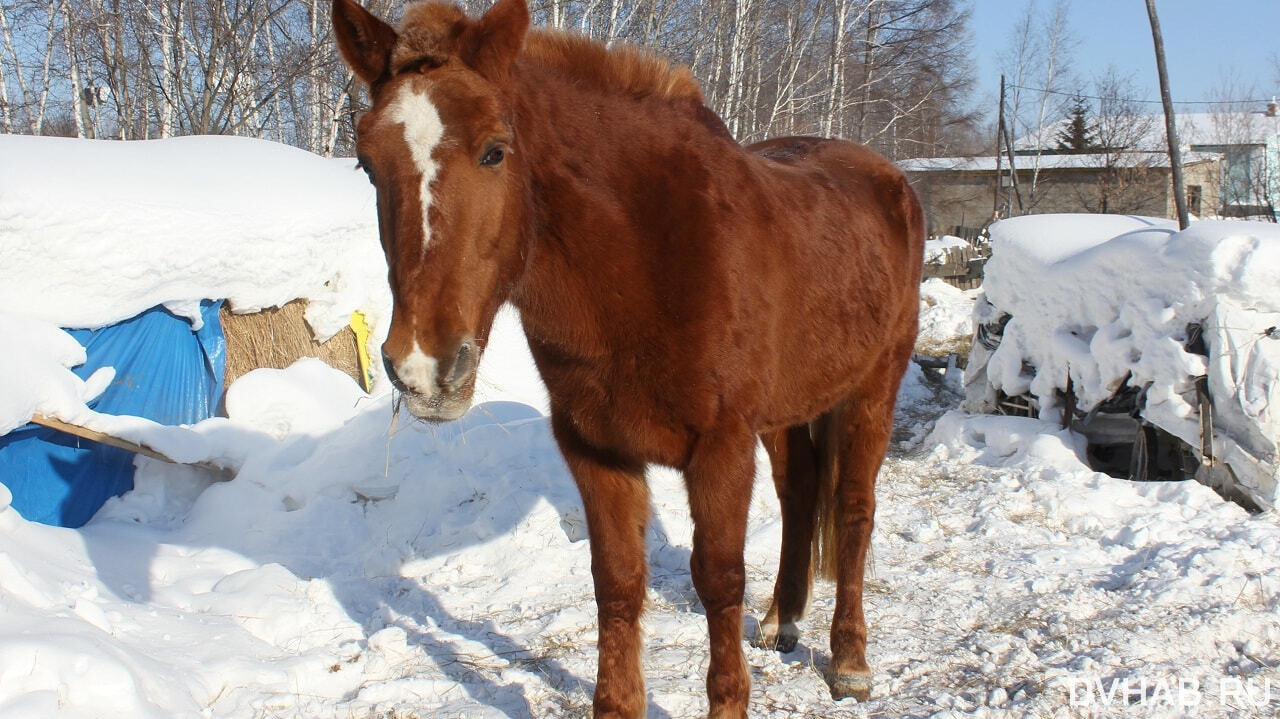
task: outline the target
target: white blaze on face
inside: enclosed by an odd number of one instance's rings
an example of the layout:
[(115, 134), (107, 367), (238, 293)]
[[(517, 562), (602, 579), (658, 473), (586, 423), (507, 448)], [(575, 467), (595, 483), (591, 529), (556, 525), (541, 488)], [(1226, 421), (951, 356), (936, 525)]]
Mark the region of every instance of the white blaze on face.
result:
[(431, 155), (444, 135), (443, 125), (438, 113), (426, 92), (419, 91), (409, 85), (404, 85), (398, 90), (398, 94), (387, 107), (387, 116), (391, 121), (402, 125), (405, 140), (420, 176), (420, 196), (423, 232), (423, 253), (430, 239), (429, 210), (432, 201), (430, 186), (436, 175), (438, 166)]
[(435, 387), (437, 370), (437, 361), (432, 357), (426, 355), (415, 340), (411, 353), (396, 365), (396, 374), (408, 389), (416, 393), (430, 396), (436, 393)]
[[(401, 124), (405, 141), (420, 177), (420, 196), (422, 231), (422, 250), (425, 254), (431, 236), (429, 220), (429, 211), (432, 200), (430, 185), (437, 173), (438, 167), (432, 156), (444, 133), (443, 124), (427, 93), (406, 85), (401, 87), (387, 109), (387, 116), (391, 122)], [(436, 393), (437, 361), (423, 352), (415, 339), (411, 353), (396, 364), (395, 371), (407, 388), (414, 392), (430, 396)]]

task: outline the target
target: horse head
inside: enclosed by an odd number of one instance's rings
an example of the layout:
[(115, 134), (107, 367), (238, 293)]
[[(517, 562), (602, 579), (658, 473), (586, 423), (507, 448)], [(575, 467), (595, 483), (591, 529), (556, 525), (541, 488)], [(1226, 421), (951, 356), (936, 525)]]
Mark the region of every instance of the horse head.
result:
[(524, 257), (525, 181), (509, 104), (513, 63), (522, 49), (530, 18), (524, 0), (501, 0), (479, 19), (470, 19), (454, 5), (431, 1), (408, 7), (399, 32), (351, 0), (335, 0), (332, 15), (337, 44), (346, 64), (369, 88), (371, 107), (356, 123), (356, 155), (376, 190), (381, 244), (385, 253), (394, 301), (390, 330), (382, 351), (386, 371), (415, 416), (436, 422), (457, 419), (470, 408), (479, 360), (494, 317), (520, 272)]

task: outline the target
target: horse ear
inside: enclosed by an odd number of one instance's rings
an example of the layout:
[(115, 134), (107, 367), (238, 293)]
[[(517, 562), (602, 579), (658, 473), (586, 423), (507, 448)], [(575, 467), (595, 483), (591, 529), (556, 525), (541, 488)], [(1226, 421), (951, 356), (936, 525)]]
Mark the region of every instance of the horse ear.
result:
[(467, 28), (460, 44), (464, 62), (491, 81), (499, 81), (504, 79), (511, 65), (522, 50), (530, 22), (529, 12), (525, 0), (498, 0), (479, 20)]
[(354, 0), (333, 0), (332, 19), (335, 35), (340, 52), (346, 63), (365, 84), (371, 85), (388, 74), (390, 55), (398, 36), (394, 29), (367, 11)]

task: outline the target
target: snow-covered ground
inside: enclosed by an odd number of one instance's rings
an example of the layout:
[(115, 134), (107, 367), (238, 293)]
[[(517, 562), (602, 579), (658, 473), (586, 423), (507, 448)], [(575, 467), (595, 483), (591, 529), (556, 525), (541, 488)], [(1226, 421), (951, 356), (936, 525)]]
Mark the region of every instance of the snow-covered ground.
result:
[[(456, 425), (436, 426), (392, 419), (389, 397), (365, 399), (346, 376), (311, 361), (285, 371), (261, 370), (236, 383), (228, 402), (232, 418), (197, 424), (196, 431), (243, 448), (245, 459), (234, 481), (212, 485), (201, 471), (141, 459), (135, 491), (111, 503), (79, 532), (28, 524), (9, 509), (0, 513), (0, 716), (308, 717), (581, 716), (588, 707), (594, 673), (594, 622), (587, 547), (579, 501), (540, 411), (495, 392)], [(1280, 707), (1280, 524), (1274, 514), (1253, 517), (1196, 483), (1135, 484), (1093, 473), (1080, 462), (1077, 440), (1038, 420), (946, 414), (923, 440), (918, 425), (956, 399), (913, 373), (904, 393), (904, 436), (882, 473), (874, 558), (867, 599), (878, 694), (868, 705), (832, 703), (821, 678), (832, 589), (820, 583), (801, 645), (789, 655), (750, 649), (756, 716), (991, 715), (1081, 716), (1068, 701), (1096, 681), (1200, 682), (1205, 716), (1272, 716)], [(704, 708), (705, 624), (687, 574), (691, 528), (678, 476), (655, 470), (646, 666), (653, 717), (694, 717)], [(755, 618), (766, 608), (781, 534), (777, 508), (766, 479), (757, 488), (750, 525), (748, 606)], [(1263, 678), (1274, 680), (1271, 704), (1220, 708), (1218, 681), (1246, 677), (1260, 701)], [(1128, 715), (1158, 716), (1159, 695)], [(512, 378), (510, 389), (534, 396), (538, 390)], [(491, 385), (509, 382), (485, 367)], [(519, 337), (508, 316), (501, 332)]]
[[(10, 508), (0, 509), (0, 717), (395, 717), (578, 717), (589, 711), (595, 668), (594, 607), (581, 503), (550, 436), (543, 395), (513, 315), (503, 313), (481, 368), (479, 403), (463, 420), (434, 426), (395, 416), (388, 394), (365, 395), (345, 376), (314, 361), (246, 374), (229, 389), (228, 416), (178, 431), (189, 458), (215, 459), (234, 470), (232, 481), (217, 482), (204, 470), (139, 459), (135, 490), (109, 504), (80, 531), (31, 524)], [(903, 388), (894, 447), (882, 473), (867, 605), (876, 694), (869, 703), (832, 702), (823, 681), (832, 587), (820, 583), (797, 651), (785, 654), (747, 648), (753, 679), (753, 717), (970, 716), (1275, 716), (1280, 704), (1280, 521), (1274, 512), (1251, 516), (1195, 482), (1134, 484), (1089, 471), (1078, 439), (1041, 420), (964, 415), (950, 381), (936, 382), (913, 368)], [(705, 712), (706, 629), (687, 571), (691, 533), (683, 487), (673, 472), (654, 470), (645, 665), (652, 717), (693, 717)], [(94, 385), (57, 387), (75, 354), (49, 322), (0, 303), (28, 340), (20, 361), (0, 358), (41, 391), (5, 384), (0, 392), (59, 397), (70, 407)], [(760, 617), (768, 603), (780, 538), (780, 519), (761, 453), (747, 549), (749, 615)], [(133, 254), (134, 263), (168, 268), (166, 255)], [(71, 280), (50, 262), (54, 285)]]

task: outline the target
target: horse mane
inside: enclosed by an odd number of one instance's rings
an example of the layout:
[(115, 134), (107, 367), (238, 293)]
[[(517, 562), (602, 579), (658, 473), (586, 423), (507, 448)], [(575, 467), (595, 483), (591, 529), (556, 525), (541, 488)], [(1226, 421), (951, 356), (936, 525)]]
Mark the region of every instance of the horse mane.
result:
[[(705, 102), (700, 86), (687, 67), (673, 63), (654, 53), (634, 46), (619, 44), (611, 47), (582, 36), (549, 29), (538, 28), (529, 30), (522, 58), (604, 93), (618, 93), (637, 98), (654, 97), (673, 100), (693, 100), (699, 104)], [(471, 22), (461, 8), (446, 0), (428, 0), (407, 6), (398, 32), (399, 36), (390, 58), (391, 73), (396, 74), (426, 63), (441, 64), (449, 55), (458, 53), (460, 38)]]
[(457, 53), (460, 37), (468, 21), (465, 13), (458, 5), (442, 0), (430, 0), (410, 4), (405, 7), (403, 17), (397, 32), (398, 37), (390, 55), (390, 71), (393, 76), (426, 62), (439, 65), (449, 56)]
[(673, 100), (690, 99), (700, 104), (704, 102), (700, 85), (686, 66), (675, 64), (657, 54), (635, 46), (620, 44), (609, 47), (583, 36), (547, 29), (539, 29), (529, 32), (524, 53), (527, 58), (601, 91), (628, 95), (637, 98), (654, 97)]

